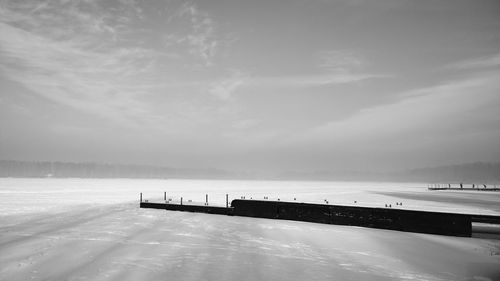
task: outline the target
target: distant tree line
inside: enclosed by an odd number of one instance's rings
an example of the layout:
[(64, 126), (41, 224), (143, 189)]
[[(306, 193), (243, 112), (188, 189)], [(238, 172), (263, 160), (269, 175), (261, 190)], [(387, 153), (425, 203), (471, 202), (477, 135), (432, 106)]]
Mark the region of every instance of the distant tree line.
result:
[(36, 162), (3, 160), (0, 163), (0, 177), (48, 177), (67, 178), (71, 177), (76, 178), (215, 178), (225, 178), (233, 175), (226, 171), (215, 169), (188, 169), (164, 167), (160, 166), (138, 165), (109, 164), (93, 163), (50, 162), (46, 161)]
[(500, 163), (484, 163), (480, 162), (457, 165), (432, 167), (383, 173), (358, 171), (336, 171), (288, 172), (272, 174), (247, 173), (214, 169), (199, 169), (177, 168), (147, 165), (133, 165), (115, 164), (59, 162), (41, 161), (37, 162), (4, 160), (0, 160), (0, 177), (23, 177), (90, 178), (180, 178), (203, 179), (257, 179), (280, 180), (297, 180), (378, 181), (399, 181), (437, 183), (474, 183), (479, 184), (500, 183)]

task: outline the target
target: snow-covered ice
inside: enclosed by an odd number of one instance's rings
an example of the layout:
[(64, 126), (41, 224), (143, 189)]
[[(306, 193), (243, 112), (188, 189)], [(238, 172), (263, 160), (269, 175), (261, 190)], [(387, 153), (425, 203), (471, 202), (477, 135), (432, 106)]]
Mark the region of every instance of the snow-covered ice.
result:
[(139, 192), (143, 192), (146, 200), (161, 200), (164, 191), (175, 200), (182, 196), (187, 200), (203, 201), (208, 192), (211, 204), (224, 205), (226, 192), (233, 198), (244, 196), (259, 199), (264, 196), (284, 200), (321, 203), (325, 198), (332, 204), (358, 204), (378, 206), (388, 203), (404, 202), (401, 208), (500, 214), (499, 193), (428, 193), (425, 184), (247, 181), (163, 180), (90, 179), (0, 179), (0, 280), (302, 280), (500, 280), (500, 240), (450, 237), (344, 226), (178, 212), (138, 208)]

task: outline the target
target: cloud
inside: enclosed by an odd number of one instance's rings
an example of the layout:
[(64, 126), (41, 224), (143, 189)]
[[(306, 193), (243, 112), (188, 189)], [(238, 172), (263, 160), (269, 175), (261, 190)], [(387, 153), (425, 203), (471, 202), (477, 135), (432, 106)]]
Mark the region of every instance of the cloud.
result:
[(497, 78), (499, 73), (495, 72), (481, 77), (471, 77), (465, 80), (452, 81), (435, 86), (411, 91), (400, 94), (400, 100), (394, 103), (363, 109), (350, 117), (342, 120), (335, 120), (311, 129), (298, 139), (323, 142), (330, 141), (341, 143), (364, 143), (367, 147), (380, 145), (385, 146), (397, 143), (404, 145), (410, 145), (426, 139), (431, 135), (433, 140), (453, 138), (484, 131), (491, 131), (500, 121), (500, 116), (496, 113), (500, 108), (500, 98), (497, 92), (500, 86), (500, 82)]
[(166, 44), (169, 45), (173, 42), (176, 44), (187, 44), (189, 49), (189, 53), (201, 59), (206, 67), (213, 65), (213, 59), (215, 56), (219, 42), (216, 38), (216, 24), (209, 14), (199, 9), (197, 5), (193, 3), (185, 3), (176, 13), (176, 18), (186, 18), (190, 23), (190, 29), (186, 34), (166, 36)]
[(291, 81), (289, 82), (292, 84), (308, 86), (322, 86), (327, 85), (346, 84), (358, 82), (365, 80), (377, 78), (384, 78), (389, 77), (388, 75), (378, 74), (341, 74), (331, 73), (333, 74), (310, 75), (304, 76), (290, 77)]
[(367, 66), (366, 60), (362, 59), (358, 53), (351, 50), (330, 50), (324, 51), (318, 53), (319, 60), (318, 67), (329, 72), (338, 73), (350, 73), (361, 69)]
[(378, 74), (366, 72), (366, 67), (370, 64), (357, 51), (351, 50), (328, 50), (318, 52), (316, 56), (318, 60), (316, 65), (323, 73), (283, 77), (278, 77), (271, 79), (265, 79), (271, 83), (284, 85), (303, 86), (320, 86), (346, 84), (359, 82), (365, 80), (379, 78), (385, 78), (392, 77), (392, 75), (386, 74)]
[(497, 54), (489, 56), (485, 56), (477, 58), (465, 60), (450, 64), (445, 67), (445, 69), (466, 70), (480, 69), (484, 68), (488, 68), (499, 67), (500, 65), (500, 54)]
[(135, 19), (140, 18), (142, 12), (138, 6), (132, 1), (121, 1), (115, 2), (113, 7), (106, 6), (111, 2), (105, 3), (98, 1), (87, 1), (83, 0), (69, 1), (54, 1), (43, 0), (39, 1), (5, 1), (1, 13), (3, 22), (45, 37), (56, 40), (65, 40), (70, 39), (76, 36), (86, 40), (91, 40), (93, 44), (96, 37), (104, 41), (109, 38), (116, 39), (117, 32), (127, 23)]
[(365, 80), (385, 78), (389, 77), (388, 75), (376, 74), (352, 74), (342, 73), (336, 74), (332, 73), (322, 74), (298, 75), (269, 77), (259, 76), (252, 76), (239, 71), (233, 71), (230, 75), (225, 78), (219, 79), (213, 82), (208, 82), (208, 92), (221, 101), (227, 101), (231, 99), (236, 91), (243, 88), (258, 88), (266, 92), (281, 89), (293, 89), (326, 86), (331, 86), (357, 83)]
[(348, 74), (344, 73), (334, 74), (333, 73), (327, 74), (296, 75), (288, 76), (266, 77), (251, 76), (238, 71), (236, 71), (227, 77), (209, 83), (209, 87), (208, 92), (220, 100), (226, 101), (232, 98), (237, 90), (246, 87), (255, 87), (266, 90), (287, 89), (292, 89), (313, 87), (326, 86), (331, 86), (356, 83), (366, 80), (390, 77), (388, 75), (374, 74)]
[(4, 16), (0, 22), (0, 70), (5, 76), (47, 99), (88, 113), (93, 114), (125, 124), (129, 124), (139, 116), (147, 117), (147, 105), (138, 98), (145, 93), (142, 88), (150, 86), (149, 80), (139, 78), (154, 76), (153, 66), (158, 59), (168, 55), (157, 51), (136, 46), (120, 47), (115, 45), (110, 33), (115, 33), (120, 27), (106, 23), (107, 11), (102, 11), (95, 14), (80, 11), (78, 5), (88, 4), (91, 9), (95, 3), (91, 1), (79, 2), (70, 2), (54, 7), (53, 1), (35, 5), (31, 2), (17, 5), (9, 2), (0, 12)]
[[(46, 101), (60, 105), (64, 108), (75, 109), (78, 114), (91, 115), (117, 127), (154, 131), (158, 134), (170, 134), (187, 135), (222, 115), (230, 115), (229, 109), (220, 110), (221, 104), (212, 102), (214, 96), (220, 100), (227, 100), (242, 85), (244, 76), (235, 72), (226, 77), (219, 78), (217, 72), (213, 73), (203, 66), (212, 65), (218, 42), (215, 38), (215, 22), (194, 4), (185, 4), (179, 14), (171, 20), (179, 21), (164, 29), (157, 17), (151, 22), (151, 17), (159, 16), (164, 21), (165, 15), (147, 14), (151, 7), (142, 10), (135, 1), (83, 1), (4, 1), (0, 8), (0, 76), (15, 82)], [(172, 44), (173, 48), (166, 47), (157, 40), (164, 34)], [(193, 66), (197, 71), (193, 76)], [(153, 6), (164, 4), (157, 2)]]
[(288, 76), (264, 77), (251, 77), (246, 80), (246, 84), (250, 85), (266, 87), (304, 87), (325, 86), (329, 86), (355, 83), (370, 79), (385, 78), (390, 77), (389, 75), (379, 74), (368, 74), (370, 73), (362, 74), (340, 73), (323, 73), (319, 74), (292, 75)]
[(219, 99), (225, 101), (231, 98), (235, 91), (246, 82), (247, 76), (238, 71), (231, 73), (230, 77), (216, 81), (216, 82), (211, 83), (209, 90), (209, 94), (210, 93)]

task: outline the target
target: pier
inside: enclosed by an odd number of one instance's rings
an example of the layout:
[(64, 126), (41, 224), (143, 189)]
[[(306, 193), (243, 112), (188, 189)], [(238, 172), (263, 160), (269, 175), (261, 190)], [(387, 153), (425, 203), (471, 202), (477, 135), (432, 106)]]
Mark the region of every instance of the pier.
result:
[(171, 211), (181, 211), (233, 216), (300, 221), (326, 224), (354, 226), (401, 231), (463, 237), (472, 237), (474, 232), (478, 231), (490, 233), (492, 228), (487, 226), (473, 227), (473, 223), (495, 225), (494, 232), (500, 225), (500, 216), (491, 216), (410, 210), (401, 209), (319, 204), (265, 200), (237, 199), (232, 200), (230, 206), (226, 200), (226, 207), (216, 206), (209, 206), (207, 201), (204, 205), (182, 204), (182, 197), (180, 204), (167, 201), (158, 203), (143, 201), (141, 196), (140, 208), (150, 208)]

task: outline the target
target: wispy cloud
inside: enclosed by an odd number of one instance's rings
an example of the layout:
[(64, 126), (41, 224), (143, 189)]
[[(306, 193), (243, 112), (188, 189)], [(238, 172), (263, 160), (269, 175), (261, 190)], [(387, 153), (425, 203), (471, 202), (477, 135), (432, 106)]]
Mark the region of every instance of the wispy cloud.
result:
[(499, 67), (500, 65), (500, 54), (495, 54), (495, 55), (479, 57), (480, 58), (469, 59), (453, 63), (446, 66), (445, 69), (466, 70), (474, 70), (488, 68)]
[(451, 135), (456, 136), (469, 134), (484, 130), (491, 131), (492, 125), (496, 122), (500, 122), (500, 117), (496, 113), (500, 107), (500, 98), (497, 93), (500, 82), (497, 78), (498, 72), (481, 77), (471, 77), (465, 80), (451, 81), (431, 87), (405, 92), (400, 94), (401, 99), (393, 103), (363, 109), (348, 118), (332, 121), (312, 129), (306, 133), (307, 137), (297, 137), (301, 139), (314, 139), (323, 141), (328, 140), (340, 142), (346, 141), (351, 142), (357, 140), (366, 144), (367, 140), (374, 141), (373, 145), (380, 145), (385, 141), (388, 146), (401, 141), (407, 145), (421, 141), (432, 135), (433, 139), (437, 140), (441, 138), (449, 139)]
[(231, 98), (234, 93), (239, 87), (243, 85), (248, 78), (248, 76), (239, 71), (232, 71), (232, 74), (229, 75), (229, 77), (211, 83), (209, 90), (210, 93), (219, 99), (225, 101)]
[(324, 50), (326, 51), (321, 51), (316, 54), (317, 60), (316, 66), (323, 72), (319, 74), (305, 75), (291, 78), (287, 83), (291, 84), (309, 86), (320, 85), (330, 85), (354, 83), (369, 79), (380, 78), (386, 78), (393, 75), (378, 73), (373, 73), (367, 72), (366, 68), (369, 66), (369, 62), (357, 51), (353, 50)]
[(237, 90), (245, 88), (256, 88), (260, 91), (266, 92), (278, 90), (303, 90), (312, 87), (330, 87), (334, 86), (358, 83), (366, 80), (386, 78), (391, 76), (380, 74), (361, 74), (339, 73), (312, 74), (302, 75), (278, 76), (252, 76), (239, 71), (233, 71), (225, 77), (209, 83), (207, 91), (221, 101), (229, 101)]
[[(130, 117), (137, 116), (147, 117), (145, 104), (140, 101), (141, 87), (146, 86), (148, 79), (138, 80), (141, 75), (150, 76), (153, 72), (155, 61), (165, 55), (157, 51), (136, 46), (120, 47), (114, 45), (112, 34), (116, 33), (120, 26), (106, 22), (107, 11), (102, 11), (91, 14), (81, 10), (81, 5), (90, 5), (84, 7), (92, 9), (97, 5), (94, 1), (59, 3), (47, 1), (38, 3), (30, 2), (23, 3), (9, 2), (1, 8), (2, 19), (0, 23), (0, 52), (1, 70), (4, 75), (49, 100), (86, 112), (124, 123), (130, 123)], [(120, 9), (129, 10), (130, 6), (119, 6)], [(132, 14), (138, 13), (139, 9), (133, 8)], [(134, 5), (127, 2), (126, 5)]]
[(196, 4), (187, 2), (178, 10), (175, 16), (176, 18), (187, 19), (191, 25), (186, 34), (172, 34), (165, 37), (167, 45), (176, 44), (186, 44), (188, 47), (189, 53), (200, 58), (205, 66), (212, 66), (219, 42), (216, 37), (216, 24), (209, 14), (199, 9)]
[(339, 73), (350, 73), (358, 71), (367, 66), (367, 61), (360, 56), (357, 52), (350, 50), (328, 50), (319, 52), (318, 57), (318, 67), (328, 72)]
[(99, 38), (104, 43), (110, 38), (116, 39), (116, 33), (128, 23), (141, 17), (142, 10), (132, 1), (118, 1), (112, 8), (105, 5), (109, 4), (98, 1), (87, 1), (83, 0), (69, 1), (56, 1), (42, 0), (40, 1), (4, 1), (0, 12), (2, 15), (2, 22), (12, 25), (45, 37), (57, 40), (66, 40), (71, 39), (77, 36), (82, 39), (80, 43), (88, 40), (90, 44), (95, 43), (95, 39)]
[(224, 78), (218, 79), (213, 82), (208, 82), (208, 92), (221, 101), (228, 101), (234, 96), (235, 92), (241, 89), (248, 88), (259, 89), (257, 93), (262, 91), (266, 93), (270, 91), (283, 90), (303, 90), (312, 87), (329, 87), (357, 83), (365, 80), (385, 78), (389, 77), (388, 75), (376, 74), (357, 74), (337, 73), (299, 75), (267, 77), (263, 76), (252, 76), (248, 74), (244, 74), (240, 71), (233, 71)]
[(246, 80), (247, 84), (256, 86), (269, 87), (283, 87), (287, 88), (292, 87), (303, 87), (326, 86), (330, 86), (354, 83), (370, 79), (385, 78), (390, 76), (382, 74), (362, 74), (340, 73), (322, 73), (320, 74), (290, 75), (290, 76), (262, 77), (253, 77)]

